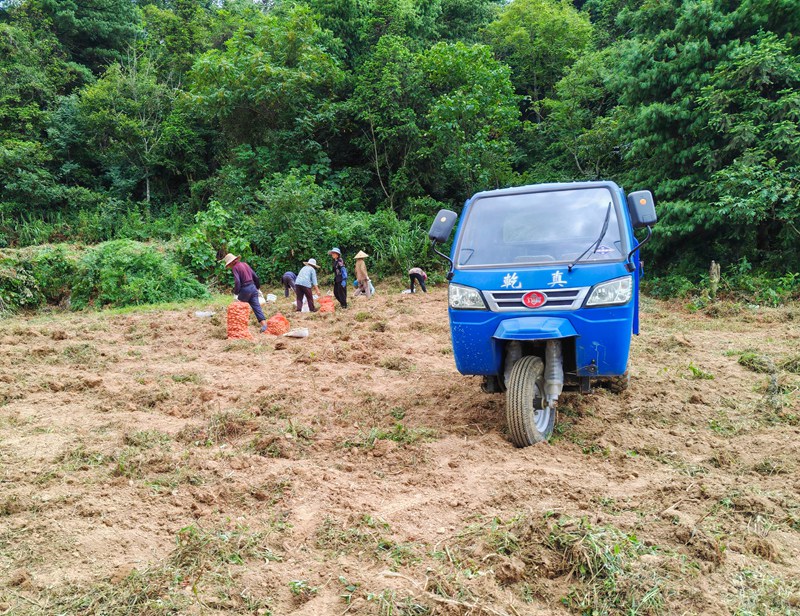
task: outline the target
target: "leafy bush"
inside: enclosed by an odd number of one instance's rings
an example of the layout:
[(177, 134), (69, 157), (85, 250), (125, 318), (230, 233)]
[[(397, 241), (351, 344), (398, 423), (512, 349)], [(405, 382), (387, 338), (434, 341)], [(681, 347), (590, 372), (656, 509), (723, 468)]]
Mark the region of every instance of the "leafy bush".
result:
[(57, 304), (61, 302), (70, 295), (74, 281), (77, 268), (77, 258), (69, 255), (62, 245), (54, 248), (47, 248), (32, 257), (31, 262), (33, 269), (33, 275), (44, 298), (48, 303)]
[[(772, 306), (778, 306), (800, 297), (800, 273), (790, 272), (776, 277), (773, 272), (755, 271), (746, 259), (742, 259), (728, 268), (723, 267), (717, 299)], [(707, 273), (700, 276), (695, 283), (682, 273), (672, 273), (667, 275), (643, 280), (642, 289), (646, 294), (661, 299), (668, 299), (693, 297), (690, 308), (701, 309), (714, 302), (709, 295)]]
[[(367, 265), (372, 275), (402, 274), (415, 265), (430, 267), (436, 258), (428, 251), (427, 230), (420, 220), (430, 218), (421, 212), (414, 220), (400, 220), (393, 210), (386, 209), (371, 213), (329, 206), (337, 200), (335, 191), (316, 184), (313, 177), (293, 171), (286, 174), (275, 174), (262, 182), (258, 194), (260, 205), (251, 212), (238, 212), (213, 200), (207, 210), (196, 215), (196, 223), (180, 241), (178, 252), (180, 262), (203, 280), (219, 279), (228, 282), (230, 277), (219, 263), (219, 256), (227, 251), (237, 254), (250, 263), (263, 279), (277, 281), (286, 270), (297, 271), (304, 260), (313, 257), (322, 265), (322, 272), (328, 272), (327, 251), (335, 245), (341, 248), (348, 266), (353, 268), (352, 256), (361, 249), (371, 255)], [(438, 205), (430, 200), (423, 205), (432, 209)]]
[(87, 252), (81, 259), (78, 265), (72, 299), (73, 308), (83, 308), (89, 305), (102, 306), (119, 306), (180, 300), (203, 297), (208, 294), (207, 289), (169, 255), (163, 249), (129, 240), (116, 240), (101, 244)]
[(32, 265), (28, 263), (20, 263), (4, 258), (0, 263), (0, 313), (8, 311), (15, 311), (21, 309), (32, 309), (38, 307), (44, 303), (44, 298), (34, 275)]
[(697, 291), (697, 286), (686, 277), (679, 274), (672, 274), (664, 276), (650, 279), (642, 280), (642, 288), (645, 293), (653, 297), (660, 299), (665, 299), (684, 298)]
[(202, 280), (209, 280), (223, 275), (224, 268), (218, 257), (220, 253), (232, 252), (246, 259), (250, 256), (249, 244), (236, 229), (233, 212), (224, 208), (219, 202), (212, 201), (207, 210), (198, 212), (194, 219), (196, 223), (181, 240), (178, 246), (178, 257), (181, 263)]

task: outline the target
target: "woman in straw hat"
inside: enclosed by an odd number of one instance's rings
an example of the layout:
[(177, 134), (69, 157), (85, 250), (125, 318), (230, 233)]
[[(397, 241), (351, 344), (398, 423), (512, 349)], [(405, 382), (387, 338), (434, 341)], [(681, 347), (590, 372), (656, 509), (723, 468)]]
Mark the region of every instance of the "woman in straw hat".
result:
[(258, 277), (252, 268), (246, 263), (240, 260), (240, 257), (229, 253), (225, 255), (224, 260), (226, 268), (231, 269), (235, 280), (234, 294), (239, 301), (249, 303), (261, 327), (261, 332), (266, 331), (266, 319), (260, 306), (258, 288), (260, 284)]
[(295, 281), (296, 303), (296, 312), (302, 311), (303, 298), (305, 298), (311, 312), (316, 312), (317, 309), (314, 304), (313, 297), (313, 293), (320, 295), (318, 284), (316, 271), (318, 267), (316, 260), (312, 258), (307, 261), (303, 262), (304, 267), (300, 269)]
[(371, 288), (370, 281), (366, 267), (365, 260), (369, 255), (363, 251), (359, 251), (355, 256), (355, 272), (358, 285), (358, 289), (357, 294), (364, 295), (368, 300), (371, 296)]

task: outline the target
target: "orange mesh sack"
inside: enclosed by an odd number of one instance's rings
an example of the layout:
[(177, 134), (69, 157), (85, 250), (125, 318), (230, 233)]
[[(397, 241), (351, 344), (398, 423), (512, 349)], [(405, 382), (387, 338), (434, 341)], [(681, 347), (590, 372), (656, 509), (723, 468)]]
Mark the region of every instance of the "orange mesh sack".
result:
[(235, 301), (227, 307), (227, 339), (253, 339), (248, 327), (250, 311), (251, 309), (249, 303)]
[(290, 329), (290, 325), (288, 319), (280, 313), (278, 313), (267, 320), (267, 326), (266, 333), (272, 334), (277, 336), (287, 333)]
[(320, 308), (319, 309), (319, 313), (334, 313), (335, 311), (333, 297), (329, 296), (324, 296), (319, 299)]

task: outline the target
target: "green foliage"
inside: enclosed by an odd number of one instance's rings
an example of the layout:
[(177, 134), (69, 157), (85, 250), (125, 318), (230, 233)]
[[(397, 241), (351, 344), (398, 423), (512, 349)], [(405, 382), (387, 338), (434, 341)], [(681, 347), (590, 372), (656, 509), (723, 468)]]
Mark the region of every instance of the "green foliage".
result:
[(500, 58), (510, 66), (517, 91), (528, 96), (534, 104), (552, 93), (557, 82), (573, 62), (581, 56), (589, 44), (592, 34), (592, 27), (587, 16), (578, 12), (568, 0), (516, 0), (505, 5), (498, 18), (486, 27), (486, 38)]
[(550, 525), (545, 541), (548, 546), (562, 554), (564, 571), (576, 576), (580, 584), (572, 587), (562, 601), (565, 605), (585, 614), (634, 613), (659, 613), (663, 607), (662, 587), (667, 580), (657, 575), (648, 575), (637, 561), (639, 556), (654, 553), (657, 549), (645, 546), (634, 534), (625, 533), (612, 526), (593, 526), (584, 518), (579, 519), (562, 517)]
[(104, 243), (86, 252), (79, 262), (72, 297), (72, 304), (76, 309), (88, 306), (121, 306), (205, 297), (209, 292), (168, 254), (156, 247), (128, 240), (117, 240)]
[(54, 248), (42, 250), (33, 256), (31, 260), (32, 271), (38, 287), (46, 302), (50, 304), (58, 304), (70, 296), (71, 288), (74, 283), (77, 266), (75, 255), (69, 255), (63, 245)]
[(679, 274), (670, 274), (668, 275), (647, 279), (642, 281), (642, 288), (644, 292), (651, 296), (661, 299), (681, 299), (686, 297), (698, 289), (697, 285), (684, 276)]
[(470, 195), (478, 190), (503, 186), (513, 182), (512, 164), (516, 155), (512, 135), (520, 129), (518, 99), (513, 90), (508, 67), (495, 60), (487, 46), (439, 43), (430, 48), (421, 58), (425, 79), (434, 97), (426, 113), (427, 143), (422, 152), (429, 157), (429, 166), (426, 170), (428, 192), (435, 197), (445, 197), (449, 194)]
[(138, 14), (133, 3), (128, 0), (93, 0), (89, 2), (74, 0), (36, 0), (30, 4), (41, 10), (43, 14), (51, 20), (52, 27), (64, 48), (70, 52), (76, 62), (83, 64), (98, 72), (108, 63), (119, 59), (121, 54), (133, 41), (138, 28)]
[(22, 309), (33, 309), (43, 304), (44, 299), (33, 271), (33, 267), (28, 263), (16, 263), (3, 258), (0, 262), (0, 313)]
[(149, 202), (151, 198), (151, 178), (162, 154), (160, 148), (164, 135), (165, 119), (170, 114), (173, 102), (174, 91), (158, 81), (154, 66), (146, 56), (133, 53), (124, 62), (111, 65), (100, 80), (83, 90), (79, 105), (79, 111), (84, 127), (84, 133), (93, 151), (93, 156), (99, 160), (111, 178), (111, 190), (121, 195), (132, 193), (140, 183), (144, 183), (144, 200)]
[[(660, 220), (647, 250), (649, 272), (666, 275), (646, 283), (650, 292), (661, 297), (694, 296), (693, 307), (707, 306), (700, 274), (710, 261), (752, 265), (752, 271), (729, 271), (719, 290), (725, 300), (775, 305), (798, 297), (800, 215), (800, 132), (798, 122), (800, 3), (603, 0), (418, 0), (137, 1), (16, 0), (0, 4), (0, 246), (16, 247), (68, 241), (175, 240), (181, 263), (203, 280), (230, 280), (217, 261), (227, 251), (239, 253), (270, 278), (312, 256), (323, 261), (329, 244), (370, 252), (369, 270), (380, 275), (432, 263), (424, 235), (433, 214), (440, 205), (456, 209), (475, 191), (518, 184), (611, 178), (630, 189), (649, 188), (655, 192)], [(39, 282), (47, 301), (57, 302), (64, 284)]]
[(62, 246), (39, 248), (23, 252), (9, 251), (6, 256), (0, 258), (0, 312), (41, 307), (44, 303), (56, 304), (61, 303), (69, 297), (76, 270), (76, 257)]
[(204, 117), (221, 123), (227, 139), (234, 145), (246, 143), (263, 150), (258, 153), (265, 168), (260, 172), (278, 172), (301, 165), (314, 174), (328, 171), (328, 159), (319, 142), (319, 132), (331, 122), (329, 100), (344, 77), (335, 56), (336, 41), (320, 28), (308, 7), (297, 5), (274, 12), (261, 14), (251, 23), (237, 31), (222, 50), (214, 49), (198, 58), (189, 76), (193, 104)]

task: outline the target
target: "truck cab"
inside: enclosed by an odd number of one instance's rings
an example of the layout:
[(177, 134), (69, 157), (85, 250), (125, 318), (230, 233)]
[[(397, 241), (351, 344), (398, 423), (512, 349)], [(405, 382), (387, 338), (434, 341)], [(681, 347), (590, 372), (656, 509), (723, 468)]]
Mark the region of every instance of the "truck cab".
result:
[[(555, 424), (557, 401), (566, 383), (588, 392), (594, 379), (626, 376), (631, 337), (639, 332), (639, 284), (643, 271), (635, 229), (646, 227), (649, 240), (651, 225), (657, 222), (652, 193), (640, 191), (627, 195), (612, 181), (531, 185), (477, 193), (465, 203), (449, 257), (438, 253), (450, 262), (448, 311), (456, 369), (464, 375), (483, 375), (485, 391), (507, 393), (507, 416), (512, 442), (522, 447), (549, 439)], [(428, 233), (435, 246), (448, 240), (458, 217), (453, 211), (441, 210)]]

